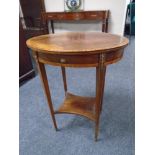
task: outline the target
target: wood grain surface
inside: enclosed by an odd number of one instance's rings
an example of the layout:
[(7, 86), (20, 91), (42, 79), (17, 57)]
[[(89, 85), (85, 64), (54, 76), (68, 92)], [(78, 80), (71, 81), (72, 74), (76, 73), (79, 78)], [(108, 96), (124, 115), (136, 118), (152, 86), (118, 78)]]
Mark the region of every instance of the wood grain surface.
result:
[(67, 92), (66, 97), (63, 103), (57, 111), (55, 111), (55, 114), (67, 113), (70, 114), (75, 114), (84, 116), (90, 119), (91, 120), (95, 121), (95, 98), (91, 97), (85, 97), (74, 95), (70, 93), (68, 93)]
[(91, 54), (103, 52), (106, 52), (110, 50), (119, 48), (124, 47), (128, 44), (128, 39), (124, 37), (107, 33), (95, 32), (67, 32), (65, 33), (61, 33), (44, 35), (32, 38), (27, 41), (27, 46), (35, 51), (39, 51), (47, 53), (60, 54), (68, 54), (72, 53), (72, 55), (75, 54)]

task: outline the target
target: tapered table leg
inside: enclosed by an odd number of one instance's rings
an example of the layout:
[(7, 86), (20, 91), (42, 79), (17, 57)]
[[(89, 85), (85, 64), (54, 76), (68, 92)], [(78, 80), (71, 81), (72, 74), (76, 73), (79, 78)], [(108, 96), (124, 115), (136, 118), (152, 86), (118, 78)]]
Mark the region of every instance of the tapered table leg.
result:
[(66, 74), (65, 67), (61, 67), (62, 74), (64, 87), (65, 93), (66, 95), (67, 91), (67, 85)]
[(51, 22), (52, 33), (54, 33), (54, 23), (52, 19)]
[(100, 114), (102, 111), (103, 102), (104, 92), (105, 78), (106, 72), (106, 67), (104, 65), (102, 71), (101, 76), (101, 80), (102, 78), (101, 83), (101, 88), (102, 86), (101, 93), (101, 103)]
[(99, 123), (100, 115), (102, 104), (102, 100), (104, 88), (105, 74), (106, 67), (100, 64), (96, 69), (96, 97), (95, 112), (96, 117), (95, 126), (95, 141), (97, 141), (99, 130)]
[(47, 100), (50, 111), (52, 118), (55, 129), (57, 132), (57, 126), (55, 117), (54, 112), (54, 111), (51, 98), (49, 87), (46, 73), (45, 67), (43, 63), (38, 62), (38, 60), (39, 59), (35, 58), (36, 60), (36, 64), (37, 62), (38, 69), (42, 83), (44, 90)]

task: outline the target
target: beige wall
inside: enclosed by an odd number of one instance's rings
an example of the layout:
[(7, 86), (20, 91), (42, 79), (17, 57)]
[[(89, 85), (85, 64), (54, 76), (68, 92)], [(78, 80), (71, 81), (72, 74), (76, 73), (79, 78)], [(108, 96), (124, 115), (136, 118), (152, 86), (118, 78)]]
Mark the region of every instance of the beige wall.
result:
[[(126, 12), (126, 5), (129, 0), (84, 0), (84, 10), (100, 10), (109, 9), (111, 13), (109, 23), (109, 32), (111, 33), (123, 35), (125, 18)], [(55, 23), (56, 32), (63, 31), (100, 31), (101, 29), (101, 23), (99, 22), (93, 22), (87, 23), (89, 22), (81, 23), (83, 22), (73, 23), (67, 23), (61, 22), (63, 23)], [(45, 0), (45, 3), (46, 11), (64, 11), (64, 0)]]

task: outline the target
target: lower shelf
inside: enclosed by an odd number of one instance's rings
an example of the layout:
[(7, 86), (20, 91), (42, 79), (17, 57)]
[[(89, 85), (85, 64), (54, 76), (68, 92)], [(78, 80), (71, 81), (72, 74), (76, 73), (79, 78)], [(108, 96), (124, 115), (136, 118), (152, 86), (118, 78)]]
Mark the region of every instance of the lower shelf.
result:
[(95, 98), (91, 97), (84, 97), (78, 96), (68, 93), (67, 92), (64, 102), (56, 112), (55, 110), (55, 114), (61, 114), (66, 113), (71, 114), (75, 114), (84, 116), (90, 119), (91, 120), (95, 121), (95, 102), (96, 102)]

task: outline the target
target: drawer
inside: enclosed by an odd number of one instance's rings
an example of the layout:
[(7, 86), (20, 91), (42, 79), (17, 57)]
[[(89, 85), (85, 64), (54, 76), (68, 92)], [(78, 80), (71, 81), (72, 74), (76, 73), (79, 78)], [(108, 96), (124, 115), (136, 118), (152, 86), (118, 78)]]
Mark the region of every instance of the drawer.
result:
[(49, 19), (54, 20), (58, 19), (59, 15), (60, 14), (56, 14), (52, 13), (53, 14), (46, 14), (46, 19), (51, 20)]
[[(54, 54), (44, 53), (38, 52), (38, 58), (39, 62), (47, 64), (55, 65), (56, 66), (73, 67), (97, 67), (99, 63), (100, 59), (99, 61), (100, 54), (98, 52), (98, 54), (80, 55), (62, 55)], [(123, 57), (124, 49), (121, 49), (117, 50), (109, 51), (104, 54), (105, 56), (105, 60), (104, 64), (106, 65), (115, 63), (121, 59)]]
[(48, 13), (43, 15), (46, 17), (43, 17), (47, 20), (61, 20), (62, 19), (63, 20), (65, 16), (63, 13)]
[(57, 14), (57, 20), (61, 20), (62, 19), (63, 20), (65, 16), (63, 15), (65, 14)]
[(65, 14), (65, 17), (64, 15), (65, 20), (80, 20), (85, 19), (85, 15), (82, 13), (76, 12), (78, 13), (69, 13)]
[(52, 54), (38, 53), (38, 56), (39, 62), (50, 64), (57, 66), (74, 67), (93, 67), (98, 65), (98, 56), (97, 54), (89, 55), (56, 55)]
[(101, 11), (103, 12), (99, 11), (101, 12), (86, 12), (86, 18), (92, 20), (97, 20), (108, 19), (109, 13), (108, 11)]
[(103, 17), (104, 17), (102, 12), (87, 12), (86, 15), (87, 19), (92, 19), (96, 20), (99, 19), (97, 20), (104, 19)]

